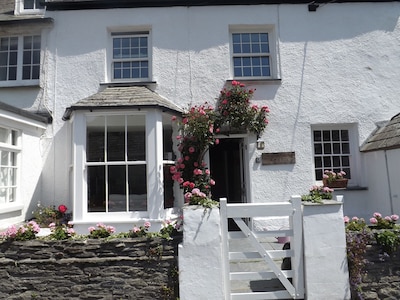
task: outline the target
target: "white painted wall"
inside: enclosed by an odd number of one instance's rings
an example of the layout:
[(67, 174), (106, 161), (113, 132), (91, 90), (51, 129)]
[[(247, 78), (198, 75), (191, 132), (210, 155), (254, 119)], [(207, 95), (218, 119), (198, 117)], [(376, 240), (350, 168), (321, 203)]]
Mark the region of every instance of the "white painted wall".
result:
[(40, 202), (42, 185), (41, 174), (43, 166), (42, 163), (45, 153), (43, 136), (46, 126), (42, 123), (19, 115), (5, 110), (0, 110), (0, 126), (3, 126), (18, 130), (21, 134), (20, 139), (21, 147), (26, 149), (26, 151), (21, 151), (17, 157), (18, 166), (17, 181), (18, 188), (15, 202), (0, 205), (0, 230), (7, 228), (9, 225), (19, 223), (24, 221), (31, 216), (31, 213), (35, 208), (36, 203)]
[[(250, 187), (253, 202), (287, 200), (292, 194), (305, 194), (314, 182), (310, 124), (333, 123), (355, 124), (358, 132), (358, 145), (362, 144), (375, 128), (375, 122), (389, 119), (398, 112), (400, 61), (398, 53), (400, 2), (383, 3), (336, 3), (321, 5), (316, 12), (308, 12), (306, 4), (296, 5), (279, 5), (149, 8), (78, 11), (47, 11), (46, 16), (54, 18), (54, 26), (47, 37), (45, 55), (47, 64), (44, 71), (44, 100), (53, 113), (55, 121), (46, 134), (54, 137), (48, 156), (44, 159), (43, 184), (43, 201), (63, 201), (70, 206), (70, 143), (67, 125), (61, 118), (66, 107), (98, 91), (101, 83), (107, 82), (107, 49), (110, 45), (108, 29), (123, 26), (151, 26), (153, 51), (153, 80), (157, 82), (156, 93), (184, 107), (191, 103), (213, 102), (227, 79), (231, 79), (229, 43), (229, 24), (267, 24), (275, 26), (278, 49), (278, 58), (281, 82), (251, 85), (256, 89), (254, 100), (258, 105), (267, 105), (271, 108), (270, 123), (263, 137), (266, 142), (265, 152), (279, 152), (296, 151), (296, 165), (286, 165), (264, 166), (254, 161), (261, 152), (256, 150), (249, 153)], [(368, 175), (382, 160), (377, 156), (374, 162), (361, 156), (360, 177), (359, 183), (369, 190), (345, 192), (345, 215), (347, 207), (355, 212), (372, 209), (378, 195), (386, 201), (383, 184)], [(8, 104), (17, 101), (17, 93), (7, 93)]]

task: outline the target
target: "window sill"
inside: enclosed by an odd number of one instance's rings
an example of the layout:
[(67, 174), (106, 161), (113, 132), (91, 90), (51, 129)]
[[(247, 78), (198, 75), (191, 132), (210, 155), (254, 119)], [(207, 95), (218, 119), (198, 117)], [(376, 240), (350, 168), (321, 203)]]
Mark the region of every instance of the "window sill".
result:
[(39, 81), (22, 82), (20, 81), (14, 82), (6, 81), (2, 81), (4, 82), (0, 82), (0, 88), (40, 88), (40, 86)]
[(282, 80), (278, 78), (272, 78), (270, 79), (230, 79), (225, 81), (229, 83), (230, 83), (235, 80), (238, 81), (242, 82), (240, 83), (253, 84), (259, 84), (276, 85), (280, 85)]
[(4, 207), (0, 207), (0, 214), (5, 214), (7, 213), (19, 211), (23, 209), (25, 207), (21, 204), (12, 204), (10, 205), (5, 205)]
[(137, 86), (150, 86), (155, 85), (158, 83), (154, 81), (142, 81), (144, 82), (136, 81), (127, 81), (125, 82), (108, 82), (100, 83), (101, 86), (114, 87), (118, 87)]
[(340, 190), (340, 191), (344, 190), (345, 191), (363, 191), (368, 190), (368, 187), (360, 186), (349, 186), (346, 188), (336, 188), (334, 189), (335, 191)]

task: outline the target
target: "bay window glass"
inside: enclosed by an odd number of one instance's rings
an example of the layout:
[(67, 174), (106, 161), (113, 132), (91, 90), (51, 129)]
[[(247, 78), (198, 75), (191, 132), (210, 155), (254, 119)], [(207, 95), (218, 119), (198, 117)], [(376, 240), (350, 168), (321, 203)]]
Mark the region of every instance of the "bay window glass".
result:
[(18, 146), (18, 132), (14, 130), (0, 127), (0, 205), (10, 203), (16, 201), (17, 183), (17, 175), (18, 167), (17, 160), (18, 154), (20, 150)]
[(139, 115), (129, 116), (127, 115), (112, 115), (108, 116), (93, 116), (87, 118), (87, 135), (86, 152), (88, 199), (88, 212), (114, 212), (147, 211), (147, 206), (146, 153), (145, 129), (145, 115)]

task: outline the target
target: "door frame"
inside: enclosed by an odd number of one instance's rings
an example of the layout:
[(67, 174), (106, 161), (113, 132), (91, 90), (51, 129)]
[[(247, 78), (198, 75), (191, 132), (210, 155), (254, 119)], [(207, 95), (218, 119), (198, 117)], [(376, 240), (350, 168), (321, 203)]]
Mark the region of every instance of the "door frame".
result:
[[(252, 191), (250, 171), (250, 149), (249, 138), (248, 134), (232, 134), (228, 136), (226, 135), (219, 135), (215, 138), (222, 139), (241, 139), (243, 144), (243, 148), (241, 149), (242, 153), (242, 164), (243, 172), (242, 170), (243, 176), (243, 180), (245, 187), (245, 191), (244, 198), (242, 194), (242, 203), (251, 203), (251, 191)], [(209, 151), (207, 151), (204, 159), (211, 172), (212, 168), (210, 161)], [(247, 202), (243, 202), (244, 199)], [(211, 176), (212, 178), (212, 173)]]

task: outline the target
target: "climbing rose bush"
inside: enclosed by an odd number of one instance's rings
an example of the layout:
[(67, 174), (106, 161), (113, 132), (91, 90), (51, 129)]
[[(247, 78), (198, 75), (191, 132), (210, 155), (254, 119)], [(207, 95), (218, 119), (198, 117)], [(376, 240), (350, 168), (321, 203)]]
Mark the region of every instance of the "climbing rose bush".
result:
[(254, 90), (245, 88), (245, 85), (234, 80), (230, 88), (225, 88), (221, 91), (218, 99), (216, 109), (207, 102), (202, 105), (190, 107), (187, 111), (183, 113), (181, 122), (175, 115), (172, 120), (178, 122), (179, 130), (179, 135), (176, 137), (178, 141), (178, 149), (181, 154), (177, 160), (175, 165), (170, 167), (173, 180), (177, 181), (184, 192), (186, 202), (190, 204), (199, 204), (205, 206), (209, 206), (211, 199), (211, 187), (217, 183), (211, 178), (210, 172), (203, 159), (206, 152), (211, 146), (219, 143), (219, 139), (215, 136), (220, 133), (222, 126), (228, 126), (229, 131), (236, 129), (254, 133), (258, 137), (264, 130), (268, 123), (267, 116), (269, 109), (266, 105), (260, 108), (256, 105), (250, 103)]

